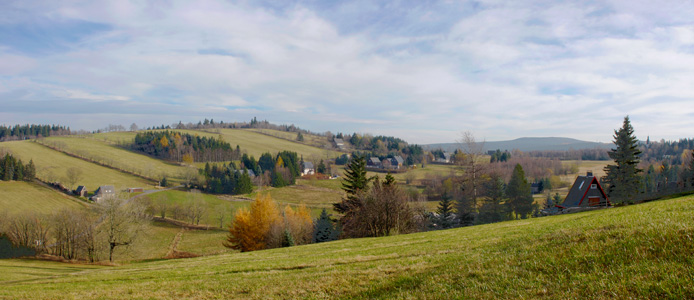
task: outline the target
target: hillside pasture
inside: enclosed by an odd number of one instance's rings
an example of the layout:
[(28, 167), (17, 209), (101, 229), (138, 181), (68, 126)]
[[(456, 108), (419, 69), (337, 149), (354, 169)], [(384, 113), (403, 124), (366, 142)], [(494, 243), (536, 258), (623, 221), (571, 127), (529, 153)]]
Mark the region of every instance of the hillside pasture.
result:
[(302, 133), (304, 140), (301, 142), (297, 141), (296, 139), (298, 135), (296, 132), (292, 132), (282, 131), (270, 129), (247, 129), (247, 130), (260, 133), (266, 135), (300, 143), (315, 147), (322, 149), (327, 149), (334, 148), (333, 142), (328, 140), (327, 137), (317, 135)]
[(144, 155), (129, 151), (94, 138), (66, 137), (52, 137), (46, 138), (39, 142), (64, 152), (121, 170), (123, 170), (156, 180), (164, 176), (171, 178), (181, 178), (187, 167), (172, 163), (167, 162)]
[(16, 215), (24, 213), (49, 214), (64, 209), (81, 209), (86, 207), (86, 203), (40, 184), (31, 182), (15, 181), (0, 181), (0, 211), (9, 215)]
[(271, 299), (336, 298), (363, 299), (383, 298), (438, 299), (472, 298), (479, 299), (603, 299), (607, 298), (672, 299), (686, 299), (694, 295), (694, 259), (694, 243), (690, 242), (694, 234), (694, 196), (624, 207), (550, 217), (521, 220), (446, 230), (376, 238), (353, 239), (317, 244), (244, 253), (233, 253), (189, 259), (145, 262), (107, 268), (73, 265), (83, 271), (67, 270), (49, 262), (45, 264), (24, 260), (0, 260), (0, 268), (8, 270), (33, 269), (32, 274), (22, 274), (24, 281), (3, 281), (0, 298), (107, 298), (111, 297), (144, 298), (192, 298), (201, 299), (226, 298)]
[(73, 188), (75, 188), (79, 185), (84, 185), (92, 192), (102, 185), (113, 185), (118, 189), (124, 189), (130, 187), (134, 187), (153, 188), (156, 183), (133, 175), (128, 174), (106, 167), (85, 161), (51, 149), (45, 146), (27, 140), (23, 141), (4, 142), (0, 144), (0, 147), (10, 151), (13, 155), (27, 162), (32, 158), (37, 168), (37, 177), (46, 182), (58, 181), (63, 182), (68, 169), (73, 167), (81, 170), (83, 175)]

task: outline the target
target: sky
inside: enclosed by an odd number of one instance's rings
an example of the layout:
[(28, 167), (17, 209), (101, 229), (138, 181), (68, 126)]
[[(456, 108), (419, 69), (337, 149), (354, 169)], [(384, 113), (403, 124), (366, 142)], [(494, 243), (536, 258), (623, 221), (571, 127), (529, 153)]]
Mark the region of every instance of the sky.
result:
[(412, 143), (456, 142), (468, 130), (479, 140), (495, 141), (527, 137), (569, 137), (589, 141), (609, 142), (628, 114), (638, 139), (671, 140), (694, 136), (694, 0), (666, 1), (296, 1), (0, 1), (0, 124), (61, 124), (76, 129), (95, 130), (111, 124), (150, 126), (211, 119), (228, 122), (247, 121), (254, 117), (278, 124), (291, 124), (317, 132), (354, 132), (396, 136)]

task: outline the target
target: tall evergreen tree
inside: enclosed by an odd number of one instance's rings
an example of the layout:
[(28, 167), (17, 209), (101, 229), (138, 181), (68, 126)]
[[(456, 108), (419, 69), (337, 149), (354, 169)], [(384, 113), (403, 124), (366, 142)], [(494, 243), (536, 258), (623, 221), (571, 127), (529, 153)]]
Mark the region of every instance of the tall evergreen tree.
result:
[(366, 177), (366, 161), (364, 156), (354, 156), (344, 170), (344, 178), (342, 182), (342, 188), (347, 194), (345, 198), (343, 198), (341, 202), (333, 204), (336, 212), (346, 214), (355, 207), (361, 207), (358, 194), (364, 191), (368, 188), (368, 184), (371, 179)]
[(514, 212), (522, 218), (525, 218), (533, 212), (533, 201), (530, 184), (528, 182), (525, 176), (523, 168), (520, 164), (516, 164), (511, 178), (506, 189), (506, 194), (509, 199), (509, 202)]
[(505, 208), (502, 204), (505, 194), (505, 188), (503, 180), (499, 174), (492, 173), (489, 180), (485, 184), (485, 192), (486, 198), (481, 207), (477, 222), (480, 223), (490, 223), (502, 221), (506, 218), (507, 212)]
[(454, 220), (454, 215), (453, 211), (454, 207), (454, 203), (450, 196), (444, 193), (441, 200), (439, 202), (436, 212), (438, 215), (436, 222), (438, 224), (438, 228), (445, 229), (453, 227), (455, 219)]
[(606, 173), (605, 182), (608, 186), (608, 195), (613, 203), (632, 203), (639, 190), (639, 174), (642, 170), (637, 168), (641, 151), (638, 149), (637, 140), (634, 134), (634, 130), (630, 123), (629, 117), (625, 116), (623, 125), (619, 130), (615, 130), (614, 141), (616, 148), (608, 152), (609, 157), (615, 161), (615, 164), (606, 166), (604, 169)]

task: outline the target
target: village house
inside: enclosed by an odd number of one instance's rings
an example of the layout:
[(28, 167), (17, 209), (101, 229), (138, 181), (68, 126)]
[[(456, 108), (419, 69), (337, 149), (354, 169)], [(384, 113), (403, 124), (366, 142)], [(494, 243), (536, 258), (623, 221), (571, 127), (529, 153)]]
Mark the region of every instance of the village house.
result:
[(116, 196), (116, 191), (113, 185), (103, 185), (105, 186), (101, 186), (96, 190), (94, 194), (90, 199), (93, 201), (98, 202), (105, 199), (110, 198), (112, 198)]
[(578, 176), (561, 207), (563, 208), (576, 207), (587, 207), (610, 206), (611, 204), (605, 192), (598, 181), (597, 177), (593, 176), (592, 172), (587, 172), (586, 176)]
[(377, 157), (370, 157), (367, 161), (367, 165), (368, 167), (377, 168), (381, 168), (382, 166), (382, 164), (379, 158)]
[(336, 147), (342, 150), (346, 147), (345, 146), (343, 139), (337, 138), (335, 138), (334, 141)]
[(315, 174), (315, 171), (314, 166), (312, 162), (303, 162), (301, 175), (303, 176), (306, 175), (311, 175)]

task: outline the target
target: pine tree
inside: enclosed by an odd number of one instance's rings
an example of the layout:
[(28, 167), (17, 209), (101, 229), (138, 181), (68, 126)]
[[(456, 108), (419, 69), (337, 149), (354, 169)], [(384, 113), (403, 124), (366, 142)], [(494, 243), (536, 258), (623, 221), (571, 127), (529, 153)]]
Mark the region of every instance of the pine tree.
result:
[(522, 167), (520, 164), (516, 164), (513, 173), (506, 190), (506, 194), (509, 199), (510, 204), (514, 212), (522, 218), (525, 218), (533, 212), (533, 201), (530, 184), (528, 182), (526, 178)]
[(605, 167), (606, 176), (605, 181), (608, 186), (608, 195), (611, 199), (613, 203), (632, 203), (639, 190), (640, 182), (639, 174), (642, 170), (637, 168), (641, 151), (638, 149), (637, 140), (634, 134), (634, 130), (630, 123), (629, 117), (627, 115), (624, 119), (623, 125), (619, 130), (615, 130), (614, 141), (616, 148), (608, 152), (609, 157), (615, 161), (615, 165), (609, 165)]
[(500, 175), (492, 172), (488, 181), (484, 185), (486, 198), (481, 207), (477, 222), (480, 224), (498, 222), (504, 220), (507, 213), (501, 202), (503, 201), (505, 193), (505, 188), (503, 180)]
[(283, 233), (282, 243), (281, 246), (284, 247), (290, 247), (295, 245), (294, 239), (291, 233), (288, 228), (285, 228), (285, 229)]
[(300, 142), (303, 142), (304, 141), (304, 137), (302, 133), (300, 132), (298, 132), (296, 140)]
[(436, 213), (439, 215), (436, 221), (441, 229), (445, 229), (453, 227), (454, 223), (454, 217), (453, 213), (454, 203), (451, 198), (451, 197), (446, 194), (444, 194), (439, 202)]
[(336, 240), (338, 233), (334, 226), (332, 221), (325, 208), (323, 208), (320, 217), (316, 220), (314, 232), (313, 237), (313, 242), (317, 243), (331, 241)]
[(27, 181), (31, 181), (35, 178), (36, 174), (36, 168), (33, 162), (33, 160), (30, 160), (29, 164), (26, 165), (24, 173), (24, 180)]
[(326, 174), (327, 168), (323, 160), (321, 159), (316, 169), (316, 172), (320, 174)]

